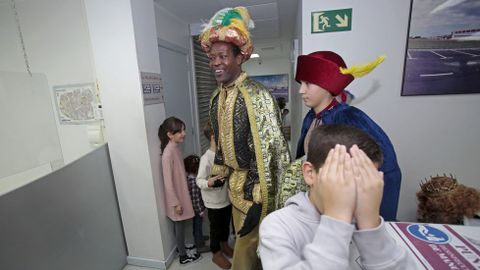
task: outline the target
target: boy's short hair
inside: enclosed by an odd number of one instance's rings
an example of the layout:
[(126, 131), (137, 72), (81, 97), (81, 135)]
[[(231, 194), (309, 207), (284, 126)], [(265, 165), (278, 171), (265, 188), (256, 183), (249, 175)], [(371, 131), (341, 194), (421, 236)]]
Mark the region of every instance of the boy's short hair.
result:
[(308, 143), (307, 161), (311, 163), (316, 171), (323, 165), (330, 150), (335, 147), (336, 144), (345, 145), (347, 149), (347, 151), (355, 144), (366, 153), (369, 158), (374, 162), (378, 163), (379, 167), (383, 162), (383, 153), (380, 147), (370, 135), (363, 131), (353, 126), (332, 124), (333, 125), (322, 125), (317, 127), (313, 130)]
[(213, 129), (211, 125), (210, 121), (207, 121), (204, 126), (203, 128), (203, 132), (206, 138), (210, 141), (211, 137), (214, 133)]

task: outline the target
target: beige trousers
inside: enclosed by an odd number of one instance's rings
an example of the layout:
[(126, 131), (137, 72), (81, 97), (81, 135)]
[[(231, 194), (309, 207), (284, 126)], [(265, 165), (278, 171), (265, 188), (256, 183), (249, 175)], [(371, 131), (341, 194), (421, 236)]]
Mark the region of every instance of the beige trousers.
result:
[[(259, 239), (259, 226), (257, 225), (250, 233), (242, 237), (237, 235), (235, 243), (233, 259), (232, 264), (232, 270), (255, 270), (259, 266), (260, 262), (257, 255), (257, 250)], [(234, 225), (236, 231), (240, 230), (243, 224), (243, 220), (245, 219), (245, 215), (234, 207), (232, 207), (232, 213)]]

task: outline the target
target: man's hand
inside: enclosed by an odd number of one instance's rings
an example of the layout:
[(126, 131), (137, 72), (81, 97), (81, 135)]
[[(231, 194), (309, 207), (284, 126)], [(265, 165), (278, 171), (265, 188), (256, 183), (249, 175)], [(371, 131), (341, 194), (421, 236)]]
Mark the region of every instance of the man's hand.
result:
[(262, 206), (262, 205), (258, 203), (254, 203), (249, 209), (246, 216), (243, 226), (238, 232), (238, 236), (242, 237), (246, 235), (252, 231), (259, 223), (261, 214)]
[(356, 184), (356, 189), (357, 199), (355, 211), (355, 216), (358, 229), (369, 229), (377, 227), (380, 224), (379, 211), (383, 193), (384, 182), (383, 177), (383, 172), (378, 171), (377, 167), (364, 152), (355, 145), (351, 147), (350, 152), (352, 156), (354, 177)]
[(355, 183), (353, 178), (352, 163), (351, 157), (346, 151), (346, 147), (342, 145), (336, 145), (335, 148), (330, 150), (323, 166), (320, 168), (316, 182), (312, 185), (311, 192), (315, 193), (314, 197), (317, 197), (320, 205), (315, 205), (321, 212), (323, 208), (323, 214), (348, 223), (351, 223), (355, 206), (356, 199), (355, 192)]
[(182, 215), (183, 213), (183, 209), (181, 205), (176, 205), (174, 208), (175, 213), (178, 215)]

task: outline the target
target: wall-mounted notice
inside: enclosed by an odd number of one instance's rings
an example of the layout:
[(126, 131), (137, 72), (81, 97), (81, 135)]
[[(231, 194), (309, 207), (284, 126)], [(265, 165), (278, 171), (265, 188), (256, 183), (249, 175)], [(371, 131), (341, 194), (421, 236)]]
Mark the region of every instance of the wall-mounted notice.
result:
[(144, 105), (148, 105), (152, 104), (163, 103), (164, 101), (164, 92), (161, 74), (157, 73), (141, 72), (142, 88), (144, 100)]
[(88, 83), (84, 84), (64, 85), (53, 87), (55, 97), (58, 116), (61, 124), (86, 124), (100, 120), (95, 117), (95, 110), (99, 107), (98, 100), (95, 90), (95, 85), (92, 83)]

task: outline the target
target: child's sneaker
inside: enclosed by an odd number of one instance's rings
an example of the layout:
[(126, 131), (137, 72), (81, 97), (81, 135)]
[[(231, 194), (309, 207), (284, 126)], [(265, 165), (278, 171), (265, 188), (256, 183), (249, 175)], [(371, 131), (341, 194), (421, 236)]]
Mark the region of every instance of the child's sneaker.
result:
[(191, 255), (187, 255), (181, 256), (179, 258), (179, 263), (183, 265), (184, 264), (186, 264), (198, 261), (201, 257), (198, 253), (195, 253)]
[(185, 244), (185, 248), (187, 249), (191, 249), (189, 250), (194, 249), (196, 248), (195, 244)]
[(200, 254), (197, 252), (194, 253), (190, 255), (189, 256), (193, 258), (194, 258), (194, 262), (202, 258)]
[[(195, 244), (185, 244), (185, 248), (187, 252), (194, 250), (196, 248)], [(179, 250), (177, 247), (176, 250), (177, 254), (179, 251)]]

